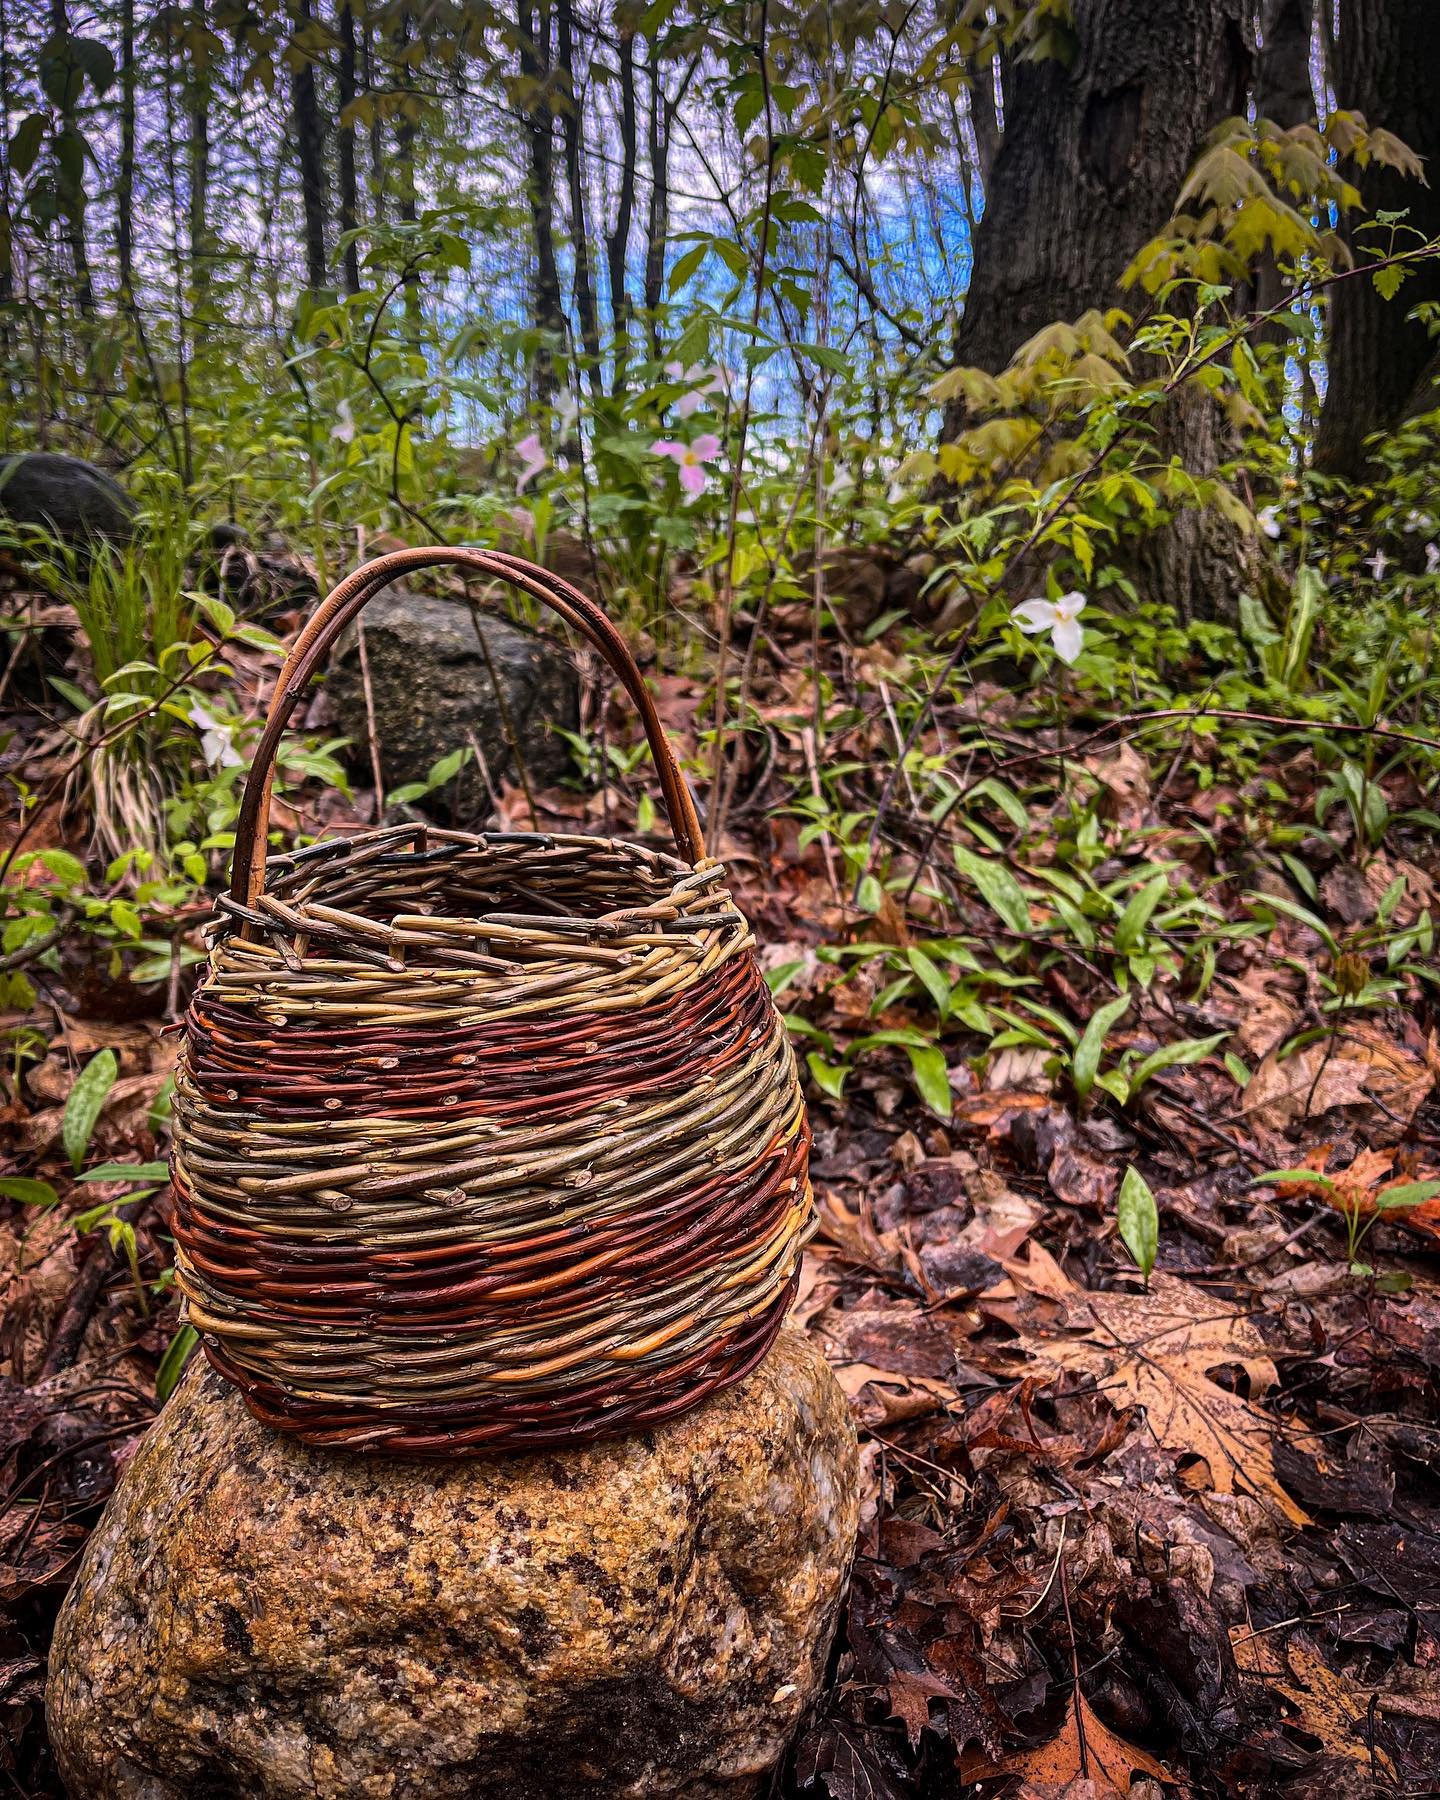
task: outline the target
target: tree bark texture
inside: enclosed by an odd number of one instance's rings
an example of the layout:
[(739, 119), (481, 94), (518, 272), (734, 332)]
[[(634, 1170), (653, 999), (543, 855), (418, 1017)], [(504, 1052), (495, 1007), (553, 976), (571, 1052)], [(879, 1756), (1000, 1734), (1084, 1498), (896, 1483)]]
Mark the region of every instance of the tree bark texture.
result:
[(212, 150), (210, 122), (212, 80), (206, 0), (194, 0), (189, 34), (192, 45), (186, 68), (187, 161), (187, 224), (191, 305), (194, 339), (199, 344), (206, 338), (215, 246), (209, 218)]
[[(976, 232), (974, 273), (953, 350), (955, 363), (999, 372), (1022, 344), (1050, 323), (1123, 301), (1117, 281), (1138, 248), (1162, 230), (1208, 132), (1225, 117), (1244, 111), (1252, 57), (1243, 0), (1093, 0), (1075, 10), (1076, 53), (1068, 66), (1055, 59), (1011, 64), (1004, 131), (992, 165), (983, 218)], [(1184, 512), (1147, 542), (1139, 578), (1153, 597), (1173, 603), (1186, 618), (1229, 610), (1240, 553), (1232, 530), (1208, 513)], [(1178, 397), (1157, 423), (1156, 452), (1201, 475), (1214, 469), (1222, 439), (1222, 421), (1187, 395)], [(966, 423), (962, 404), (947, 411), (944, 434), (953, 437)]]
[(619, 44), (621, 167), (614, 224), (607, 237), (607, 263), (614, 342), (614, 386), (617, 394), (625, 389), (628, 323), (631, 311), (626, 277), (629, 239), (635, 202), (637, 149), (637, 121), (633, 27), (623, 22)]
[(1240, 0), (1092, 0), (1076, 10), (1077, 53), (1069, 68), (1054, 59), (1011, 64), (1004, 133), (991, 168), (984, 216), (976, 232), (974, 272), (955, 346), (955, 362), (998, 371), (1020, 345), (1048, 323), (1115, 302), (1117, 279), (1137, 249), (1164, 226), (1207, 132), (1224, 117), (1244, 110), (1249, 60)]
[[(119, 158), (117, 168), (116, 199), (117, 262), (121, 300), (128, 305), (133, 303), (134, 267), (134, 210), (136, 142), (135, 0), (123, 0), (120, 8), (119, 85)], [(3, 298), (9, 299), (8, 289)]]
[[(70, 158), (57, 155), (54, 176), (59, 214), (70, 255), (78, 305), (84, 316), (91, 317), (94, 311), (94, 292), (87, 247), (84, 160), (80, 155)], [(66, 0), (50, 0), (49, 17), (55, 54), (70, 62), (71, 29)], [(73, 145), (78, 131), (78, 119), (71, 89), (67, 84), (65, 96), (58, 109), (64, 138)]]
[[(1359, 182), (1367, 210), (1409, 210), (1406, 222), (1432, 239), (1440, 236), (1440, 7), (1435, 0), (1342, 0), (1339, 36), (1332, 49), (1332, 80), (1338, 106), (1362, 112), (1369, 124), (1390, 130), (1426, 161), (1427, 185), (1373, 164)], [(1316, 444), (1316, 464), (1333, 474), (1356, 474), (1365, 458), (1364, 441), (1372, 433), (1394, 427), (1413, 412), (1434, 404), (1434, 346), (1423, 326), (1405, 317), (1419, 302), (1440, 300), (1440, 267), (1431, 262), (1415, 271), (1390, 302), (1381, 297), (1368, 279), (1348, 280), (1335, 287), (1330, 304), (1329, 383)], [(1369, 255), (1385, 247), (1383, 234), (1367, 238)]]
[(659, 310), (662, 302), (665, 268), (665, 248), (669, 233), (669, 203), (668, 170), (672, 117), (656, 42), (653, 36), (649, 41), (648, 73), (649, 77), (648, 148), (650, 178), (643, 291), (649, 347), (652, 360), (660, 360)]
[[(337, 123), (337, 155), (339, 224), (342, 235), (354, 232), (359, 224), (357, 171), (354, 120), (346, 115), (356, 98), (357, 44), (354, 9), (349, 0), (341, 0), (338, 17), (337, 95), (339, 104)], [(352, 241), (346, 243), (342, 258), (346, 293), (353, 295), (360, 291), (358, 245)]]
[(326, 285), (327, 263), (325, 240), (326, 206), (324, 170), (324, 138), (309, 29), (311, 21), (310, 0), (298, 0), (297, 13), (301, 28), (298, 35), (302, 52), (292, 76), (292, 109), (302, 202), (307, 286), (314, 292)]
[(1263, 0), (1259, 10), (1260, 44), (1256, 65), (1256, 104), (1259, 115), (1287, 129), (1313, 119), (1315, 108), (1310, 66), (1314, 11), (1313, 0)]
[[(534, 255), (533, 318), (537, 329), (553, 342), (564, 339), (565, 320), (555, 248), (553, 124), (549, 87), (551, 76), (551, 18), (549, 0), (540, 0), (538, 7), (521, 0), (517, 8), (520, 70), (524, 92), (523, 115), (529, 162), (527, 185), (531, 214)], [(548, 347), (542, 347), (535, 360), (534, 375), (537, 398), (548, 404), (555, 392), (553, 357)]]
[(574, 295), (583, 349), (589, 362), (591, 382), (597, 381), (601, 353), (598, 317), (590, 261), (588, 223), (585, 199), (583, 90), (576, 79), (573, 6), (571, 0), (557, 0), (558, 66), (563, 88), (562, 127), (571, 229)]

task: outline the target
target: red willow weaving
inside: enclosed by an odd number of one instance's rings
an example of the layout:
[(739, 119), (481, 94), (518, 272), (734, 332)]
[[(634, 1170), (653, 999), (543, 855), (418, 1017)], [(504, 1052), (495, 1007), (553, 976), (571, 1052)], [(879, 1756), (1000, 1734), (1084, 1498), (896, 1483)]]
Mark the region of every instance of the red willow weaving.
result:
[[(644, 682), (615, 627), (586, 596), (544, 571), (501, 553), (423, 548), (381, 557), (342, 582), (309, 620), (283, 670), (242, 803), (231, 887), (190, 1013), (175, 1089), (177, 1275), (207, 1356), (263, 1421), (317, 1443), (433, 1458), (582, 1441), (670, 1418), (748, 1372), (769, 1348), (795, 1289), (801, 1248), (813, 1225), (803, 1105), (787, 1035), (755, 963), (751, 931), (726, 890)], [(409, 570), (446, 563), (514, 584), (554, 608), (604, 653), (641, 712), (681, 857), (591, 836), (455, 832), (404, 825), (317, 844), (265, 867), (270, 784), (278, 742), (300, 696), (342, 630), (386, 583)]]

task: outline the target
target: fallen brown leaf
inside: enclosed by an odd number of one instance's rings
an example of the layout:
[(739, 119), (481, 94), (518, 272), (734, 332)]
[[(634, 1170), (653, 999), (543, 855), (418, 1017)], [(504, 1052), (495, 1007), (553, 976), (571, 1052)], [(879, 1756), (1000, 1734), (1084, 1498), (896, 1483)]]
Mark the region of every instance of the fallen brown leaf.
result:
[(1366, 1733), (1368, 1698), (1326, 1664), (1312, 1641), (1301, 1632), (1292, 1636), (1281, 1649), (1273, 1637), (1236, 1628), (1230, 1633), (1237, 1664), (1243, 1674), (1260, 1678), (1286, 1701), (1293, 1723), (1308, 1736), (1318, 1739), (1326, 1753), (1363, 1765), (1367, 1770), (1374, 1766), (1393, 1779), (1396, 1770), (1388, 1757), (1377, 1746), (1373, 1750)]
[(1374, 1115), (1373, 1101), (1381, 1103), (1389, 1116), (1367, 1119), (1372, 1135), (1382, 1142), (1397, 1139), (1435, 1085), (1436, 1071), (1432, 1061), (1367, 1023), (1353, 1023), (1333, 1045), (1327, 1037), (1283, 1058), (1279, 1048), (1269, 1051), (1244, 1090), (1240, 1111), (1260, 1126), (1283, 1131), (1305, 1118), (1318, 1118), (1335, 1107), (1365, 1105)]
[(1146, 1293), (1081, 1293), (1071, 1304), (1068, 1321), (1086, 1332), (1081, 1338), (1027, 1338), (1024, 1345), (1036, 1360), (1055, 1369), (1091, 1374), (1104, 1390), (1145, 1408), (1148, 1426), (1159, 1444), (1174, 1454), (1200, 1457), (1208, 1467), (1207, 1485), (1224, 1494), (1247, 1492), (1272, 1501), (1294, 1525), (1307, 1524), (1308, 1516), (1278, 1482), (1271, 1443), (1282, 1425), (1278, 1419), (1211, 1380), (1210, 1371), (1224, 1364), (1242, 1366), (1255, 1393), (1274, 1386), (1278, 1373), (1258, 1330), (1246, 1315), (1175, 1278), (1158, 1273)]
[(1439, 1178), (1433, 1168), (1393, 1174), (1394, 1153), (1362, 1148), (1345, 1169), (1331, 1172), (1326, 1166), (1335, 1146), (1323, 1144), (1301, 1160), (1297, 1167), (1313, 1169), (1326, 1180), (1285, 1182), (1283, 1190), (1287, 1195), (1313, 1197), (1344, 1215), (1368, 1218), (1383, 1214), (1387, 1224), (1402, 1226), (1440, 1239), (1440, 1195), (1417, 1204), (1385, 1207), (1385, 1195), (1398, 1189)]
[(1167, 1770), (1147, 1752), (1117, 1736), (1102, 1723), (1077, 1686), (1072, 1694), (1065, 1724), (1059, 1735), (1048, 1743), (1008, 1759), (1005, 1772), (1021, 1775), (1028, 1782), (1062, 1787), (1081, 1781), (1093, 1782), (1096, 1795), (1105, 1800), (1111, 1795), (1128, 1795), (1133, 1775), (1142, 1774), (1161, 1780), (1170, 1780)]

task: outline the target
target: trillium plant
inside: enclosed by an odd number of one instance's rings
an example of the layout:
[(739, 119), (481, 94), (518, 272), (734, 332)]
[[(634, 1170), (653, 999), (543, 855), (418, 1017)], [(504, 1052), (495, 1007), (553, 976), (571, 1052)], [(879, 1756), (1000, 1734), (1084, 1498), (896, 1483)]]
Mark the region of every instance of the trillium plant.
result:
[(1054, 600), (1036, 597), (1022, 602), (1013, 609), (1011, 616), (1026, 635), (1034, 635), (1048, 631), (1055, 654), (1067, 665), (1073, 665), (1080, 653), (1083, 641), (1083, 628), (1079, 622), (1079, 615), (1086, 606), (1086, 596), (1078, 591), (1071, 591)]
[(651, 446), (652, 454), (673, 460), (678, 467), (680, 484), (685, 494), (687, 504), (699, 496), (707, 486), (708, 474), (705, 466), (718, 456), (721, 446), (719, 436), (705, 432), (688, 445), (674, 440), (658, 439)]
[(520, 472), (516, 482), (516, 495), (521, 494), (529, 483), (547, 466), (548, 459), (537, 434), (533, 432), (517, 444), (516, 453), (520, 462)]
[(713, 398), (725, 394), (725, 378), (722, 370), (695, 365), (686, 368), (682, 363), (676, 361), (665, 364), (665, 374), (672, 380), (689, 384), (689, 390), (679, 398), (676, 409), (680, 419), (689, 418), (698, 410), (711, 408)]

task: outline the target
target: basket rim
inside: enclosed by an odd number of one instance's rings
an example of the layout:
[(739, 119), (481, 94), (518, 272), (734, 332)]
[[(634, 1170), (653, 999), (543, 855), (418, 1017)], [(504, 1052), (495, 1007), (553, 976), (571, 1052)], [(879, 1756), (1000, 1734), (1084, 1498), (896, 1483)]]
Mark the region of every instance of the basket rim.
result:
[[(331, 922), (385, 926), (401, 918), (416, 928), (443, 933), (448, 926), (471, 931), (477, 925), (492, 925), (501, 930), (542, 932), (578, 941), (680, 935), (746, 925), (744, 914), (727, 889), (725, 863), (709, 855), (692, 864), (677, 855), (623, 838), (590, 833), (501, 830), (468, 831), (420, 822), (404, 822), (326, 837), (268, 860), (265, 887), (250, 906), (224, 892), (215, 901), (211, 924), (214, 945), (249, 926), (271, 933), (287, 924), (280, 909), (293, 912), (292, 931)], [(617, 874), (629, 872), (667, 883), (665, 890), (597, 911), (529, 910), (517, 904), (503, 909), (410, 911), (400, 906), (386, 916), (329, 906), (309, 895), (293, 896), (296, 888), (347, 869), (444, 867), (447, 849), (457, 859), (470, 852), (575, 851), (618, 860)], [(656, 915), (692, 900), (701, 890), (707, 891), (706, 911), (664, 919)]]

